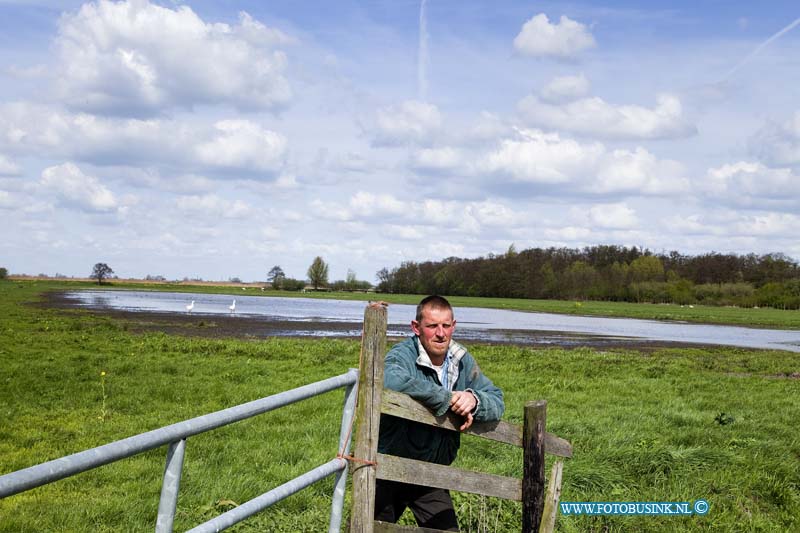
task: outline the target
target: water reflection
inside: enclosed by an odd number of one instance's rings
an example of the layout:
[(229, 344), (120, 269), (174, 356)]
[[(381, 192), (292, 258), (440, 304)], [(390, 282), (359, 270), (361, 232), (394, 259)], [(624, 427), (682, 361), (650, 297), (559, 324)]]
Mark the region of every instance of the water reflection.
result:
[[(456, 309), (459, 339), (500, 341), (524, 344), (533, 342), (537, 343), (580, 344), (589, 336), (595, 344), (629, 339), (791, 350), (800, 353), (800, 331), (762, 329), (630, 319), (591, 317), (463, 307)], [(356, 301), (269, 297), (237, 295), (235, 315), (286, 324), (286, 330), (269, 328), (269, 335), (358, 336), (366, 302)], [(162, 313), (187, 314), (186, 305), (194, 299), (193, 315), (231, 315), (229, 308), (234, 297), (228, 295), (133, 291), (87, 291), (70, 291), (67, 296), (81, 306), (97, 309), (112, 309)], [(415, 305), (391, 304), (388, 311), (389, 334), (395, 336), (408, 335), (410, 321), (414, 318)]]

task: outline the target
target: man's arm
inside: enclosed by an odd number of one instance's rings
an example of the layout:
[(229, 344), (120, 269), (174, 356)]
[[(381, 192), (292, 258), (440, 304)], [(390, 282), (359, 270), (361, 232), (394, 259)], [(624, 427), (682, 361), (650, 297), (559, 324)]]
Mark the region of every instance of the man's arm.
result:
[(467, 354), (464, 358), (464, 369), (466, 373), (466, 387), (477, 399), (477, 410), (472, 414), (475, 421), (491, 421), (500, 420), (504, 412), (504, 400), (502, 390), (496, 387), (493, 383), (480, 369), (477, 363), (471, 355)]
[(386, 355), (384, 370), (384, 387), (406, 394), (420, 402), (433, 411), (436, 416), (444, 414), (450, 406), (451, 393), (436, 383), (418, 377), (416, 369), (416, 358), (402, 352), (395, 347)]

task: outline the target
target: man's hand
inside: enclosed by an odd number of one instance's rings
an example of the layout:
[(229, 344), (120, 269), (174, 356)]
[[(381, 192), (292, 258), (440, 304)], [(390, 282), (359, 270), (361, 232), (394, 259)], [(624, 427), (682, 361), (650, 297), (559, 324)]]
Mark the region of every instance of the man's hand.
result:
[(471, 392), (467, 391), (454, 391), (451, 396), (450, 405), (450, 409), (455, 413), (465, 418), (465, 422), (460, 428), (461, 432), (467, 429), (472, 425), (473, 419), (472, 412), (475, 408), (477, 404), (477, 400)]
[(473, 421), (473, 415), (468, 413), (464, 419), (464, 423), (459, 428), (462, 432), (469, 428), (472, 425)]

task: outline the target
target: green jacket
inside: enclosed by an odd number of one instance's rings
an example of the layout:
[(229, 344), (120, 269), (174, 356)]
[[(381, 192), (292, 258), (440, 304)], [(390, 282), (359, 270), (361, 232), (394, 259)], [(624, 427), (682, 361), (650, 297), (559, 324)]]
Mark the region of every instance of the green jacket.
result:
[[(383, 414), (381, 418), (378, 451), (382, 453), (446, 465), (450, 465), (456, 457), (460, 442), (460, 433)], [(449, 409), (451, 392), (443, 388), (435, 371), (421, 363), (417, 337), (413, 336), (392, 347), (385, 359), (384, 376), (384, 387), (406, 394), (427, 406), (437, 416), (444, 414)], [(486, 421), (499, 420), (504, 411), (503, 393), (481, 371), (476, 361), (464, 348), (453, 341), (450, 351), (455, 347), (459, 357), (457, 361), (459, 373), (453, 391), (471, 390), (478, 399), (477, 409), (473, 416), (475, 421)]]

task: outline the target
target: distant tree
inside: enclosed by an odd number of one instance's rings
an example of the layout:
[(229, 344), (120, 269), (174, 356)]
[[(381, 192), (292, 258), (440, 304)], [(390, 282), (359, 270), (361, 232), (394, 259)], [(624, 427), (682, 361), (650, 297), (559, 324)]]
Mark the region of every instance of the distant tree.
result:
[(667, 289), (671, 302), (682, 305), (693, 304), (696, 300), (693, 291), (693, 284), (688, 280), (678, 278), (668, 282), (668, 287)]
[(304, 281), (291, 278), (284, 278), (281, 282), (281, 289), (287, 291), (300, 291), (306, 286)]
[(96, 263), (93, 268), (93, 270), (90, 277), (97, 280), (98, 284), (102, 284), (103, 280), (109, 276), (114, 273), (113, 269), (105, 263)]
[(610, 265), (604, 269), (605, 289), (605, 298), (616, 301), (625, 299), (627, 290), (627, 281), (629, 273), (629, 265), (615, 261)]
[(418, 264), (413, 261), (405, 261), (401, 263), (400, 267), (396, 268), (391, 271), (392, 284), (392, 288), (390, 292), (395, 293), (418, 294), (423, 290), (417, 290), (420, 284), (421, 272)]
[(7, 278), (8, 274), (8, 270), (4, 267), (0, 267), (0, 280), (5, 279)]
[(659, 258), (651, 255), (646, 255), (638, 258), (630, 263), (630, 271), (633, 282), (652, 281), (664, 281), (664, 269), (662, 263)]
[(346, 279), (344, 280), (337, 280), (329, 284), (330, 288), (335, 291), (366, 291), (372, 288), (372, 284), (370, 282), (362, 280), (358, 280), (356, 274), (352, 269), (348, 269)]
[(378, 280), (378, 284), (377, 288), (378, 292), (382, 292), (389, 293), (393, 292), (393, 288), (394, 274), (385, 267), (376, 273), (376, 279)]
[(572, 298), (585, 299), (589, 297), (593, 288), (597, 283), (597, 272), (592, 266), (583, 261), (578, 260), (571, 265), (563, 275), (564, 284), (567, 290), (567, 294)]
[(557, 298), (560, 294), (558, 280), (551, 263), (548, 261), (541, 266), (540, 273), (542, 280), (542, 285), (540, 291), (541, 296), (548, 298)]
[(356, 274), (352, 269), (348, 269), (345, 281), (345, 289), (350, 290), (356, 290), (358, 282)]
[(315, 290), (319, 288), (319, 287), (328, 283), (328, 266), (320, 256), (317, 256), (312, 263), (307, 272), (308, 277)]
[(431, 293), (446, 294), (459, 294), (462, 290), (462, 279), (457, 270), (457, 265), (445, 264), (434, 274), (435, 290)]
[(280, 289), (283, 281), (287, 278), (281, 266), (275, 265), (269, 271), (267, 276), (267, 280), (271, 285), (273, 289)]

